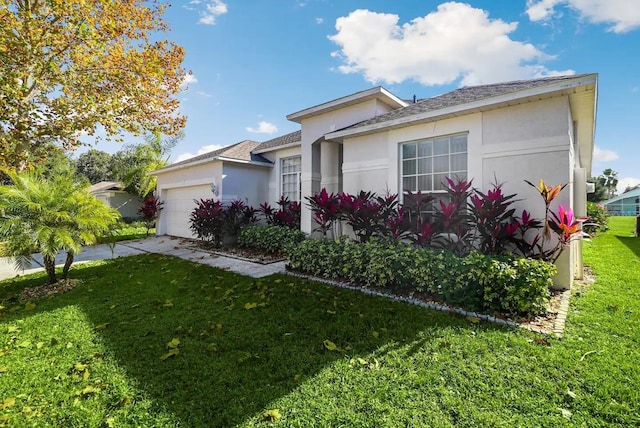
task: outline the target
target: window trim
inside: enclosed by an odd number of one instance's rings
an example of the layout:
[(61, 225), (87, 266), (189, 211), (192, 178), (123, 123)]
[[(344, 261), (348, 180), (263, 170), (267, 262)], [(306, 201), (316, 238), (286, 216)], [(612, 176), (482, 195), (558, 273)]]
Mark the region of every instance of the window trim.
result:
[[(290, 198), (290, 202), (291, 201), (301, 202), (302, 198), (301, 182), (302, 166), (302, 159), (301, 155), (292, 155), (294, 156), (281, 157), (279, 164), (279, 196), (282, 197), (284, 196), (284, 179), (283, 179), (285, 175), (297, 175), (297, 199), (294, 200)], [(299, 159), (299, 169), (297, 172), (293, 172), (283, 173), (283, 166), (284, 162), (293, 159)]]
[[(403, 184), (405, 175), (404, 174), (404, 167), (403, 146), (409, 144), (433, 141), (440, 139), (462, 136), (466, 136), (466, 150), (463, 152), (457, 152), (453, 154), (466, 154), (467, 165), (464, 171), (468, 181), (469, 165), (469, 131), (464, 131), (434, 136), (426, 138), (422, 138), (399, 142), (398, 145), (398, 156), (397, 160), (398, 170), (398, 187), (399, 203), (404, 203), (405, 190)], [(418, 174), (418, 169), (416, 164), (416, 173), (408, 176), (414, 176), (418, 180), (419, 175), (431, 175), (432, 179), (431, 187), (435, 189), (435, 185), (433, 182), (433, 176), (440, 173), (433, 172), (433, 163), (432, 165), (432, 172), (424, 174)], [(431, 190), (422, 192), (426, 194), (431, 194), (437, 197), (439, 195), (446, 195), (446, 190)], [(449, 167), (446, 173), (451, 178), (451, 161), (449, 161)], [(449, 147), (448, 157), (452, 154)], [(430, 158), (433, 159), (434, 156), (432, 151)], [(463, 171), (457, 171), (452, 174), (461, 173)], [(416, 159), (418, 159), (417, 152), (416, 154)]]

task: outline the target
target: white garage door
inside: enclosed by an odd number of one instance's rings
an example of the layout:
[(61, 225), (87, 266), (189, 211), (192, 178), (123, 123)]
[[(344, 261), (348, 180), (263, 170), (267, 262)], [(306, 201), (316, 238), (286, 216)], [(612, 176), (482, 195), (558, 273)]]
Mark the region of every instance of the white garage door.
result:
[(189, 218), (191, 213), (195, 207), (195, 200), (212, 198), (211, 185), (199, 185), (195, 186), (168, 189), (161, 214), (164, 218), (163, 222), (166, 226), (166, 234), (168, 235), (191, 238), (193, 234), (189, 228)]

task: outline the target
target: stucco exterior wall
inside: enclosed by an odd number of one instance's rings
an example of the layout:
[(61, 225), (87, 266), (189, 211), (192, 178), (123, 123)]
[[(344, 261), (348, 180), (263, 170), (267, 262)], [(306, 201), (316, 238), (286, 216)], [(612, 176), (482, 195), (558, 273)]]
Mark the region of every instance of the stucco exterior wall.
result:
[[(302, 197), (310, 195), (321, 188), (322, 174), (321, 150), (317, 146), (314, 148), (313, 144), (327, 133), (337, 130), (390, 111), (389, 107), (374, 98), (351, 106), (337, 109), (302, 120), (302, 139), (301, 143), (302, 165)], [(311, 213), (303, 203), (301, 215), (301, 230), (309, 234), (315, 226), (312, 224)], [(329, 162), (338, 162), (337, 158), (331, 160), (325, 155), (324, 159), (325, 165)], [(337, 149), (333, 152), (337, 157)]]
[(240, 199), (257, 209), (261, 203), (265, 202), (268, 194), (268, 185), (271, 168), (260, 166), (244, 164), (237, 164), (229, 162), (224, 162), (223, 167), (222, 192), (222, 200), (225, 202)]
[(214, 180), (219, 188), (219, 195), (223, 195), (222, 182), (222, 161), (214, 161), (202, 164), (163, 173), (157, 176), (157, 194), (160, 200), (165, 202), (157, 223), (156, 234), (161, 235), (167, 234), (184, 237), (192, 237), (189, 227), (188, 218), (195, 205), (194, 199), (214, 198), (211, 187)]
[[(406, 127), (355, 138), (345, 139), (343, 143), (344, 159), (343, 167), (344, 191), (352, 193), (367, 189), (383, 194), (387, 189), (394, 193), (401, 193), (399, 182), (399, 147), (401, 143), (467, 132), (468, 168), (468, 177), (473, 179), (473, 186), (485, 192), (497, 180), (503, 184), (503, 189), (507, 194), (515, 193), (521, 201), (514, 203), (517, 210), (527, 209), (540, 219), (544, 216), (544, 203), (534, 188), (525, 183), (525, 179), (537, 184), (541, 178), (551, 185), (570, 183), (556, 200), (554, 207), (560, 204), (566, 207), (574, 207), (573, 185), (575, 160), (570, 133), (572, 125), (569, 103), (565, 96), (552, 99), (478, 113), (474, 113), (454, 118)], [(561, 287), (570, 286), (574, 273), (573, 268), (579, 249), (575, 244), (572, 249), (567, 249), (558, 264), (559, 272), (556, 282)]]
[(267, 201), (273, 206), (279, 199), (281, 195), (281, 159), (297, 156), (301, 156), (301, 148), (298, 146), (265, 153), (262, 154), (262, 156), (273, 162), (273, 167), (268, 170), (267, 189), (266, 196), (264, 200), (259, 203)]
[(122, 217), (129, 218), (140, 218), (138, 211), (142, 205), (142, 199), (136, 195), (131, 194), (123, 191), (119, 191), (117, 192), (113, 192), (113, 194), (110, 198), (110, 205), (115, 208), (121, 213)]

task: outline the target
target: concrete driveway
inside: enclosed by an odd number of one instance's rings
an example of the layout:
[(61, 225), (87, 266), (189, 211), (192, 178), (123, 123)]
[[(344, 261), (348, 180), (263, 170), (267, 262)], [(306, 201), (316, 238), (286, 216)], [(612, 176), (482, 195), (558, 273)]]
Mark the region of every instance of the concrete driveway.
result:
[[(152, 236), (142, 240), (132, 241), (124, 241), (116, 244), (113, 248), (106, 244), (84, 247), (82, 251), (76, 255), (74, 264), (83, 262), (101, 260), (150, 253), (163, 254), (210, 266), (232, 271), (243, 275), (258, 278), (285, 271), (285, 262), (280, 262), (264, 265), (234, 258), (221, 256), (197, 249), (192, 247), (189, 241), (167, 236)], [(34, 253), (34, 262), (33, 267), (24, 271), (16, 269), (11, 259), (7, 258), (0, 258), (0, 280), (44, 270), (42, 256)], [(60, 266), (64, 264), (66, 253), (61, 253), (56, 258), (56, 265)]]

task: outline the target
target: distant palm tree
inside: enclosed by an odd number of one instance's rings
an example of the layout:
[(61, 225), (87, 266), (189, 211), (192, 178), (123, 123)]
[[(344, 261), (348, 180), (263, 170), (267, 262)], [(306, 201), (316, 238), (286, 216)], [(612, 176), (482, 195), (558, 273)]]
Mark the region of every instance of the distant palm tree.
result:
[(62, 250), (67, 254), (62, 277), (66, 278), (75, 256), (83, 245), (96, 243), (97, 237), (108, 232), (120, 216), (118, 212), (89, 194), (88, 183), (75, 180), (72, 176), (64, 175), (47, 179), (29, 172), (17, 173), (4, 171), (10, 179), (12, 184), (0, 186), (0, 242), (3, 242), (7, 255), (15, 258), (18, 266), (23, 268), (30, 265), (33, 252), (41, 252), (49, 282), (54, 284), (57, 280), (55, 269), (55, 257)]
[(618, 182), (618, 173), (610, 168), (606, 168), (600, 176), (600, 180), (602, 184), (607, 190), (608, 198), (610, 199), (615, 195)]

